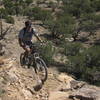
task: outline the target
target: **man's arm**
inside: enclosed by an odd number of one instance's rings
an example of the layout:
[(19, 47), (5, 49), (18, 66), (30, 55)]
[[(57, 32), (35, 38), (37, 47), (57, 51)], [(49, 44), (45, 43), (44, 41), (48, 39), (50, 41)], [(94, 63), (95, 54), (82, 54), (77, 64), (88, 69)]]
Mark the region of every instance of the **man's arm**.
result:
[(41, 42), (43, 42), (41, 38), (36, 34), (36, 30), (34, 29), (32, 29), (34, 36)]
[(19, 37), (18, 41), (19, 39), (19, 43), (22, 48), (24, 45), (21, 39)]
[(37, 39), (41, 42), (42, 42), (42, 39), (36, 34), (34, 34)]

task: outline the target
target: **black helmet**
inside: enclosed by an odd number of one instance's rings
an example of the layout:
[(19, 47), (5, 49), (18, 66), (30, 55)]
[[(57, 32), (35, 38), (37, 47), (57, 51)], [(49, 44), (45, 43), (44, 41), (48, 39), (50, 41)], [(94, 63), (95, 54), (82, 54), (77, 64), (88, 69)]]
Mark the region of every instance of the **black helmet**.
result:
[(27, 27), (31, 27), (32, 24), (31, 21), (30, 22), (29, 20), (25, 22), (25, 26)]

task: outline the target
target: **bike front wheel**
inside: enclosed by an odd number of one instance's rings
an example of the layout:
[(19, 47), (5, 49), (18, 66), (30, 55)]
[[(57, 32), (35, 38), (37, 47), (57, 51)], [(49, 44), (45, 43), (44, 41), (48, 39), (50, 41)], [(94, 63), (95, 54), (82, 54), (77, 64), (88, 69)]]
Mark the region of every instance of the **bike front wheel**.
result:
[(47, 67), (45, 63), (42, 59), (38, 58), (37, 58), (35, 62), (36, 62), (36, 66), (35, 71), (38, 76), (42, 82), (45, 82), (47, 80), (48, 74)]

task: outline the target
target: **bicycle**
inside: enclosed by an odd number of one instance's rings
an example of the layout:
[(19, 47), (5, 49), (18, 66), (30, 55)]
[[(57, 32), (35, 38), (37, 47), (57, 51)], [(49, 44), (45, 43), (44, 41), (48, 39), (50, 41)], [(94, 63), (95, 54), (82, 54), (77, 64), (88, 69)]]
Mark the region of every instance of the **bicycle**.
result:
[(47, 79), (48, 75), (47, 66), (43, 59), (40, 57), (39, 52), (37, 52), (37, 48), (36, 50), (37, 44), (31, 44), (30, 49), (31, 47), (31, 51), (32, 50), (30, 54), (26, 56), (25, 52), (20, 55), (20, 63), (23, 67), (24, 65), (28, 66), (28, 68), (32, 67), (32, 68), (35, 72), (37, 76), (38, 74), (38, 77), (41, 81), (43, 84)]

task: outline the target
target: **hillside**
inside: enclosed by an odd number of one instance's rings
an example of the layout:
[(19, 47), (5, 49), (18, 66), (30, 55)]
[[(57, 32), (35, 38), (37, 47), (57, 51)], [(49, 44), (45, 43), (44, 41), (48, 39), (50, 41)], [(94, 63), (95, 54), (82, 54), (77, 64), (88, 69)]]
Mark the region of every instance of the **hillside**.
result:
[(91, 86), (84, 82), (80, 82), (75, 80), (66, 74), (62, 73), (60, 73), (56, 70), (53, 68), (49, 68), (48, 79), (39, 91), (35, 91), (33, 87), (37, 87), (36, 80), (34, 79), (34, 75), (32, 71), (31, 73), (31, 69), (23, 69), (20, 65), (19, 67), (18, 63), (15, 58), (11, 59), (12, 58), (7, 59), (7, 58), (2, 61), (4, 61), (4, 65), (0, 66), (0, 99), (3, 100), (56, 100), (88, 100), (100, 100), (100, 89), (99, 87)]
[[(77, 1), (69, 0), (19, 0), (15, 1), (9, 0), (2, 0), (0, 3), (0, 100), (100, 100), (100, 42), (100, 9), (99, 0), (75, 0)], [(35, 74), (32, 70), (27, 68), (23, 68), (20, 64), (20, 54), (25, 51), (19, 46), (18, 40), (18, 36), (19, 32), (24, 26), (24, 21), (31, 19), (32, 26), (35, 30), (37, 34), (41, 37), (43, 41), (47, 41), (43, 47), (38, 49), (41, 50), (40, 54), (46, 63), (48, 67), (48, 78), (46, 82), (42, 85), (38, 85), (38, 82), (35, 76)], [(32, 41), (37, 42), (36, 38), (33, 37)]]
[[(0, 64), (0, 96), (1, 100), (56, 100), (79, 100), (80, 98), (84, 98), (81, 100), (87, 100), (87, 98), (90, 100), (96, 100), (94, 99), (99, 100), (100, 89), (99, 87), (91, 86), (84, 82), (78, 81), (77, 81), (70, 76), (64, 73), (59, 72), (59, 71), (56, 66), (49, 66), (48, 71), (48, 79), (39, 91), (35, 91), (34, 88), (37, 87), (37, 82), (34, 76), (34, 73), (29, 69), (22, 68), (19, 63), (19, 57), (21, 52), (23, 52), (22, 48), (19, 47), (18, 42), (16, 37), (18, 34), (18, 30), (20, 30), (23, 26), (23, 21), (26, 19), (21, 20), (17, 20), (20, 18), (16, 18), (16, 24), (12, 26), (12, 30), (6, 35), (4, 40), (1, 41), (2, 44), (5, 45), (4, 50), (5, 50), (5, 54), (4, 57), (1, 57)], [(33, 27), (35, 27), (39, 32), (37, 33), (40, 33), (44, 34), (46, 30), (42, 27), (37, 25)], [(11, 24), (3, 23), (4, 26), (5, 24), (5, 28)], [(15, 31), (16, 29), (17, 31), (17, 32)], [(86, 91), (88, 92), (85, 92)]]

